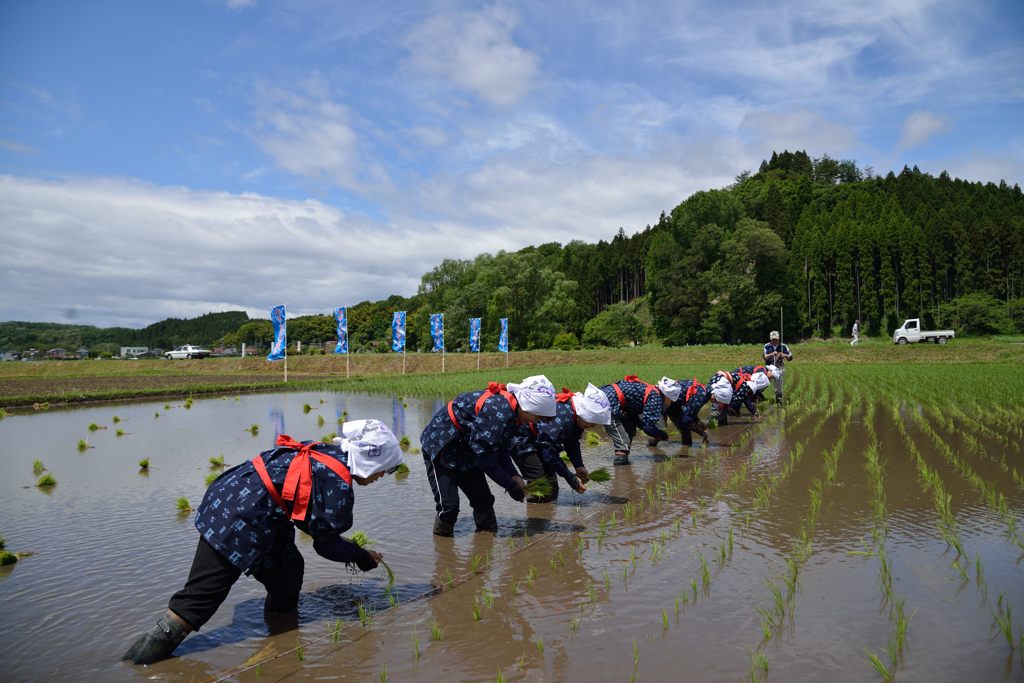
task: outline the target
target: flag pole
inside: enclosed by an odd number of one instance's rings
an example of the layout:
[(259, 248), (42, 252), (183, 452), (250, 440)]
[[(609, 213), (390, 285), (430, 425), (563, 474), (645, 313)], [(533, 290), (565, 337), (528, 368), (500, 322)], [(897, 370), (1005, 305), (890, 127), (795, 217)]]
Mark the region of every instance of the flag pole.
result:
[(284, 347), (284, 382), (287, 383), (288, 379), (288, 366), (287, 362), (288, 358), (287, 349), (287, 342)]
[(403, 346), (403, 375), (406, 374), (406, 349), (404, 345)]
[(346, 353), (346, 378), (348, 379), (350, 376), (350, 368), (349, 355), (350, 354)]
[(442, 348), (442, 373), (446, 372), (445, 371), (445, 350), (446, 349)]

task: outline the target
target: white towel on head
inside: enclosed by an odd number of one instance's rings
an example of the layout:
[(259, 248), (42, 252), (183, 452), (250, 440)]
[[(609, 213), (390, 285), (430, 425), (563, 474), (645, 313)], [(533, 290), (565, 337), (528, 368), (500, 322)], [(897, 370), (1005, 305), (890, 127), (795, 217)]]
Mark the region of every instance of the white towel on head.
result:
[(577, 415), (584, 420), (593, 424), (608, 425), (611, 421), (611, 408), (606, 395), (594, 385), (588, 383), (586, 391), (575, 393), (572, 398), (573, 406)]
[(519, 383), (508, 383), (508, 389), (516, 398), (520, 408), (528, 412), (544, 417), (554, 417), (556, 402), (554, 385), (543, 375), (529, 376)]
[(380, 471), (385, 471), (404, 463), (404, 457), (397, 439), (394, 434), (386, 424), (374, 419), (345, 422), (342, 426), (342, 436), (333, 438), (334, 443), (340, 446), (348, 455), (348, 468), (351, 474), (364, 478), (370, 477)]

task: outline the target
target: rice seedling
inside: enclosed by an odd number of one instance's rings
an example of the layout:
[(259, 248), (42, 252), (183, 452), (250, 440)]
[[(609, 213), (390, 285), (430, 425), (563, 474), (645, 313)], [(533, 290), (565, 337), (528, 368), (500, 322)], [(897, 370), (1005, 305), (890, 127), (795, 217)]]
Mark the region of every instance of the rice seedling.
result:
[(634, 668), (638, 666), (640, 657), (639, 654), (637, 642), (634, 637), (632, 641), (634, 660)]
[(600, 444), (601, 440), (600, 436), (596, 433), (592, 431), (588, 431), (585, 439), (586, 445), (591, 446), (596, 446)]
[(662, 608), (661, 612), (662, 620), (663, 632), (667, 631), (669, 627), (669, 623), (668, 616), (666, 609)]
[(85, 439), (79, 439), (77, 443), (77, 448), (79, 452), (83, 452), (89, 449), (91, 447)]
[(710, 574), (707, 562), (702, 553), (698, 553), (699, 560), (701, 565), (701, 585), (704, 590), (708, 589), (710, 582)]
[(160, 416), (160, 415), (159, 411), (155, 411), (154, 414), (154, 418), (159, 418)]
[(551, 483), (547, 477), (541, 477), (528, 483), (525, 490), (527, 495), (542, 499), (550, 497), (554, 491)]
[(337, 432), (329, 432), (321, 436), (320, 442), (326, 444), (330, 444), (334, 441), (332, 440), (337, 437)]
[(212, 456), (208, 459), (211, 468), (222, 468), (226, 465), (222, 454), (217, 456)]
[(300, 662), (304, 661), (304, 649), (301, 645), (296, 648), (296, 653), (297, 657)]
[(484, 589), (482, 592), (482, 598), (483, 604), (489, 608), (493, 608), (494, 604), (494, 596), (493, 592), (488, 589)]
[(0, 566), (5, 566), (12, 565), (19, 561), (19, 557), (18, 554), (5, 550), (0, 550)]
[(519, 592), (519, 588), (522, 580), (517, 580), (513, 583), (512, 590), (512, 594), (517, 596)]
[(506, 681), (504, 674), (500, 667), (497, 669), (496, 683), (505, 683)]
[(388, 679), (388, 675), (387, 668), (383, 667), (379, 673), (378, 678), (381, 683), (385, 683)]
[(382, 558), (379, 562), (381, 566), (383, 566), (386, 572), (387, 578), (387, 583), (385, 591), (390, 597), (392, 593), (396, 582), (394, 573), (386, 562)]
[(143, 458), (138, 461), (139, 468), (142, 470), (149, 470), (150, 462), (149, 458)]
[(519, 671), (523, 671), (525, 667), (525, 652), (526, 651), (522, 652), (520, 657), (517, 661), (517, 667)]
[(870, 652), (865, 652), (869, 659), (873, 667), (883, 679), (885, 681), (891, 681), (895, 671), (892, 671), (882, 662), (878, 656)]
[(250, 425), (248, 429), (249, 433), (255, 438), (258, 434), (260, 429), (259, 425), (254, 423)]
[(696, 601), (698, 591), (698, 587), (697, 580), (691, 577), (690, 583), (693, 596), (694, 600)]
[(312, 406), (310, 404), (306, 403), (304, 404), (303, 405), (302, 410), (304, 414), (308, 414), (312, 410)]
[(474, 621), (481, 621), (481, 608), (479, 603), (474, 599), (473, 603), (471, 608)]
[(432, 620), (429, 627), (430, 631), (431, 639), (435, 641), (442, 641), (444, 638), (444, 631), (436, 621), (437, 620)]
[(445, 586), (450, 588), (453, 584), (454, 578), (450, 568), (447, 568), (445, 574)]
[(569, 624), (570, 632), (574, 634), (578, 631), (579, 626), (580, 622), (580, 616), (576, 615), (571, 619)]
[(193, 401), (192, 397), (187, 397), (183, 404), (183, 408), (189, 409), (192, 407)]
[(361, 531), (357, 531), (352, 533), (349, 540), (350, 540), (361, 548), (370, 547), (374, 544), (365, 533)]
[(38, 476), (40, 474), (46, 469), (40, 459), (36, 459), (33, 463), (33, 473)]
[(39, 477), (37, 480), (36, 485), (39, 488), (49, 488), (54, 486), (57, 484), (57, 480), (55, 478), (51, 473), (47, 472)]
[(539, 654), (543, 654), (544, 650), (544, 643), (541, 637), (538, 636), (537, 640), (535, 642), (535, 648)]
[(611, 585), (610, 577), (606, 571), (603, 574), (603, 580), (606, 592), (610, 591)]
[(173, 407), (169, 404), (165, 403), (164, 406), (163, 405), (165, 411), (168, 410), (169, 410)]
[(117, 437), (123, 437), (125, 434), (124, 430), (120, 429), (117, 429), (115, 433), (116, 438)]
[(1011, 606), (1008, 601), (1004, 606), (1000, 600), (998, 611), (993, 611), (994, 620), (999, 630), (1004, 636), (1011, 650), (1014, 648), (1012, 617), (1012, 611)]
[(607, 467), (601, 467), (590, 472), (590, 481), (597, 483), (605, 483), (611, 480), (611, 475)]
[(372, 626), (373, 610), (367, 607), (364, 602), (359, 602), (357, 606), (357, 615), (360, 623), (363, 628), (368, 629)]
[(399, 439), (399, 443), (401, 450), (406, 451), (410, 448), (411, 442), (408, 435), (404, 435)]
[(331, 630), (331, 639), (333, 643), (338, 643), (340, 639), (341, 625), (341, 619), (336, 619), (332, 629)]
[(121, 422), (121, 418), (119, 416), (115, 415), (112, 418), (112, 423), (117, 424)]
[(420, 657), (420, 643), (418, 635), (414, 634), (411, 639), (412, 641), (412, 647), (413, 651), (414, 661), (418, 661)]
[(193, 509), (187, 497), (179, 497), (176, 502), (177, 510), (180, 512), (191, 512)]
[(318, 428), (323, 426), (325, 424), (325, 420), (322, 415), (318, 415), (317, 418), (317, 424)]
[(205, 480), (205, 484), (208, 488), (214, 481), (220, 477), (220, 473), (216, 472), (211, 472), (206, 476)]

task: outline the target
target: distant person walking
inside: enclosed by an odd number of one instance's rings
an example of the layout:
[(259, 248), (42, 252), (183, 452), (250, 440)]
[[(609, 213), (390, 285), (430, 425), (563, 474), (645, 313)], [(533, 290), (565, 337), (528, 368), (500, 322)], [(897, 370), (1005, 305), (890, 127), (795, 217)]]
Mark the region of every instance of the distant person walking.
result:
[(859, 342), (859, 320), (855, 320), (852, 329), (852, 339), (850, 343), (851, 346), (857, 346)]
[(777, 404), (781, 404), (783, 400), (783, 390), (784, 362), (793, 360), (793, 356), (788, 348), (788, 346), (780, 341), (780, 332), (771, 330), (770, 341), (764, 345), (763, 356), (766, 365), (775, 365), (775, 371), (772, 379)]

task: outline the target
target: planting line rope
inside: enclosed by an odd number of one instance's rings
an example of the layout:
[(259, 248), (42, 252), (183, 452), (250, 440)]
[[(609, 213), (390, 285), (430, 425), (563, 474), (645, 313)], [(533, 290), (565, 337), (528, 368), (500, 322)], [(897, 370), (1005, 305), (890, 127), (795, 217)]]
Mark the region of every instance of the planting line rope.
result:
[[(556, 531), (546, 534), (539, 534), (522, 546), (517, 546), (515, 550), (499, 558), (490, 558), (478, 568), (454, 577), (445, 587), (433, 588), (415, 595), (408, 599), (390, 606), (374, 616), (386, 615), (400, 606), (404, 606), (452, 589), (467, 582), (493, 565), (497, 559), (509, 559), (544, 541), (554, 541), (561, 537), (565, 537), (578, 532), (568, 531)], [(353, 622), (339, 629), (301, 643), (290, 649), (283, 651), (252, 664), (234, 669), (212, 680), (211, 683), (220, 683), (257, 668), (282, 657), (293, 654), (306, 647), (311, 646), (338, 635), (340, 644), (340, 634), (357, 625), (358, 622)], [(595, 506), (594, 510), (582, 518), (581, 522), (587, 522), (600, 513), (604, 512), (606, 508)], [(345, 641), (346, 644), (355, 643), (370, 632), (365, 630), (359, 635)], [(645, 487), (639, 484), (626, 492), (626, 498)], [(763, 423), (748, 423), (754, 425)]]

